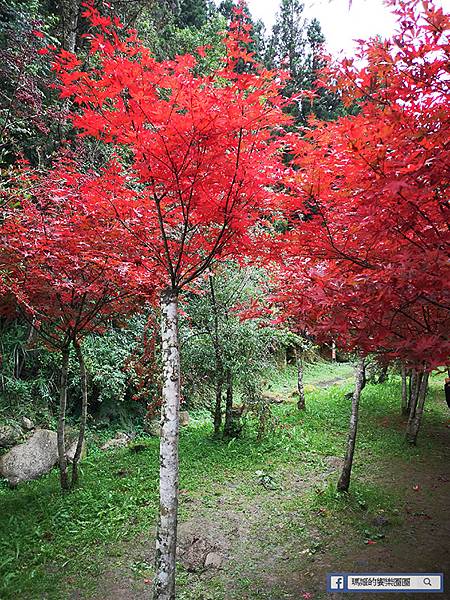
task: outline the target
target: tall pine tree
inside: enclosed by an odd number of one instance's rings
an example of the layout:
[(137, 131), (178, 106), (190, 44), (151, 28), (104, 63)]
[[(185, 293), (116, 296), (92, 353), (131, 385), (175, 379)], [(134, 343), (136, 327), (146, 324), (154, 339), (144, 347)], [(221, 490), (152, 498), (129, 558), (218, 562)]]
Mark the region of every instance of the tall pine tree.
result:
[(181, 0), (180, 4), (180, 8), (176, 24), (182, 28), (189, 27), (194, 27), (199, 29), (205, 25), (207, 21), (214, 13), (217, 10), (210, 0)]
[[(321, 55), (322, 49), (325, 39), (318, 19), (307, 20), (304, 16), (304, 4), (299, 0), (282, 0), (267, 48), (265, 58), (265, 62), (269, 68), (284, 68), (290, 72), (291, 78), (284, 91), (289, 97), (301, 91), (308, 90), (315, 90), (318, 76), (325, 63)], [(297, 104), (292, 106), (290, 110), (298, 124), (306, 124), (308, 116), (312, 113), (324, 119), (331, 119), (337, 116), (340, 105), (339, 98), (328, 91), (323, 91), (320, 87), (317, 91), (317, 97), (312, 101), (306, 98)]]

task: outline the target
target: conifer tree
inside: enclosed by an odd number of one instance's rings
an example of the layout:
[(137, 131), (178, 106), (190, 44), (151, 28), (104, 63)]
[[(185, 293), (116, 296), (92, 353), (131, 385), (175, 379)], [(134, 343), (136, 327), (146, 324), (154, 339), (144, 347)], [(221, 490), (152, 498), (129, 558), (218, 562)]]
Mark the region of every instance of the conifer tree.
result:
[(317, 85), (321, 70), (325, 67), (326, 62), (322, 55), (322, 49), (325, 39), (319, 21), (314, 18), (310, 20), (304, 17), (304, 4), (299, 0), (282, 0), (266, 51), (265, 62), (269, 68), (286, 69), (290, 74), (290, 79), (285, 88), (284, 93), (290, 97), (304, 91), (316, 91), (316, 97), (312, 99), (306, 97), (291, 106), (290, 109), (298, 124), (306, 124), (309, 115), (313, 113), (320, 118), (331, 119), (337, 116), (340, 103), (338, 96), (329, 90)]

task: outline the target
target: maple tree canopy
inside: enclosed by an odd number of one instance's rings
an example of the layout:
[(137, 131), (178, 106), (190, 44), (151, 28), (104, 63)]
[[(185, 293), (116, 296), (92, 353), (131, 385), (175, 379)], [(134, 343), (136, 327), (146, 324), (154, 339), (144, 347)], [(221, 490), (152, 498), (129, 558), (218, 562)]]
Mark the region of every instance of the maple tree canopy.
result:
[[(54, 346), (63, 347), (90, 331), (101, 329), (107, 319), (114, 317), (124, 317), (137, 307), (139, 291), (131, 287), (122, 256), (111, 252), (111, 243), (118, 232), (114, 222), (109, 216), (102, 220), (97, 212), (95, 223), (84, 209), (85, 200), (95, 194), (105, 194), (104, 188), (98, 188), (101, 179), (78, 172), (72, 160), (67, 156), (56, 164), (50, 173), (40, 176), (25, 168), (16, 179), (17, 186), (14, 195), (9, 196), (9, 207), (4, 212), (0, 232), (3, 303), (1, 309), (6, 313), (17, 305), (29, 319), (47, 342)], [(99, 236), (99, 227), (108, 232), (108, 236)], [(11, 293), (16, 303), (11, 304)]]
[(447, 362), (449, 354), (449, 284), (448, 203), (450, 118), (448, 66), (449, 60), (448, 16), (430, 2), (409, 1), (396, 3), (400, 30), (390, 41), (372, 40), (362, 45), (357, 61), (345, 60), (335, 70), (334, 77), (346, 103), (359, 106), (356, 116), (345, 116), (332, 123), (313, 121), (306, 137), (298, 137), (294, 148), (297, 170), (287, 183), (293, 193), (286, 263), (281, 269), (280, 280), (284, 290), (279, 297), (284, 308), (317, 335), (336, 338), (342, 347), (370, 352), (380, 352), (388, 359), (399, 358), (416, 365), (426, 364), (429, 368)]
[[(255, 228), (256, 224), (270, 220), (281, 205), (275, 184), (283, 177), (282, 151), (285, 145), (283, 126), (291, 122), (282, 110), (287, 102), (280, 94), (285, 75), (258, 67), (248, 49), (250, 26), (240, 19), (240, 8), (224, 39), (226, 54), (219, 68), (203, 75), (194, 55), (177, 56), (174, 60), (157, 61), (138, 39), (134, 31), (123, 32), (119, 23), (101, 15), (90, 5), (83, 13), (97, 29), (96, 33), (87, 35), (92, 59), (83, 63), (74, 55), (63, 50), (55, 57), (54, 68), (60, 80), (61, 96), (72, 99), (76, 108), (71, 118), (80, 135), (93, 137), (113, 146), (116, 155), (98, 175), (97, 191), (103, 188), (107, 193), (94, 193), (84, 209), (93, 215), (97, 212), (114, 215), (121, 230), (122, 246), (137, 246), (139, 255), (134, 271), (128, 274), (144, 285), (181, 289), (207, 269), (216, 257), (236, 256), (258, 253), (258, 235), (264, 237), (265, 227)], [(202, 56), (207, 49), (199, 48), (197, 53)]]

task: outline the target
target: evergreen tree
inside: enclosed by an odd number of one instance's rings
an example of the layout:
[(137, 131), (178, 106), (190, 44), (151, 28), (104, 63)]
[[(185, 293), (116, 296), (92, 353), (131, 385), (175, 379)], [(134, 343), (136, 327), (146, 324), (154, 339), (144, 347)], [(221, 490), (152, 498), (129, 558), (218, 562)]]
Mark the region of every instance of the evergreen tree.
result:
[[(320, 53), (325, 40), (319, 21), (315, 19), (309, 20), (304, 17), (304, 4), (299, 0), (282, 0), (268, 45), (265, 57), (265, 62), (269, 68), (284, 68), (290, 72), (291, 78), (284, 90), (285, 94), (291, 96), (303, 90), (315, 90), (318, 75), (325, 63)], [(308, 115), (313, 113), (322, 118), (332, 119), (337, 116), (337, 112), (340, 105), (338, 97), (329, 91), (324, 92), (320, 87), (317, 91), (318, 97), (312, 101), (305, 99), (292, 107), (291, 111), (299, 124), (306, 124)]]
[[(322, 49), (325, 42), (325, 37), (322, 31), (320, 23), (315, 17), (307, 23), (306, 32), (306, 51), (304, 73), (304, 89), (312, 90), (316, 88), (318, 78), (322, 69), (326, 66), (326, 62), (322, 54)], [(313, 101), (304, 100), (302, 104), (302, 115), (304, 122), (311, 112), (321, 120), (333, 120), (345, 112), (341, 101), (339, 95), (331, 91), (326, 87), (317, 87), (317, 95)]]
[(180, 9), (177, 23), (181, 28), (190, 27), (200, 28), (204, 26), (210, 17), (213, 16), (216, 11), (215, 6), (208, 0), (182, 0), (180, 4)]
[(270, 67), (275, 68), (284, 68), (290, 71), (291, 76), (291, 80), (287, 85), (285, 91), (289, 96), (303, 88), (304, 78), (304, 69), (306, 45), (306, 23), (303, 16), (304, 4), (298, 0), (282, 0), (279, 13), (277, 15), (270, 39), (266, 58)]

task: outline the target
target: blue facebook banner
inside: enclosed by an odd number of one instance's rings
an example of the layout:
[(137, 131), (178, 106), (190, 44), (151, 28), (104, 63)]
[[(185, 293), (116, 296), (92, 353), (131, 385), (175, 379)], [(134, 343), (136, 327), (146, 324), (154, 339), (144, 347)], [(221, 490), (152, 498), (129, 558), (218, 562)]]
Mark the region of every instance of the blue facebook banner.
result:
[(374, 593), (387, 592), (437, 592), (435, 593), (444, 592), (444, 578), (442, 573), (409, 573), (405, 574), (391, 573), (332, 573), (327, 575), (327, 592), (342, 592), (346, 593), (357, 592), (370, 592)]

